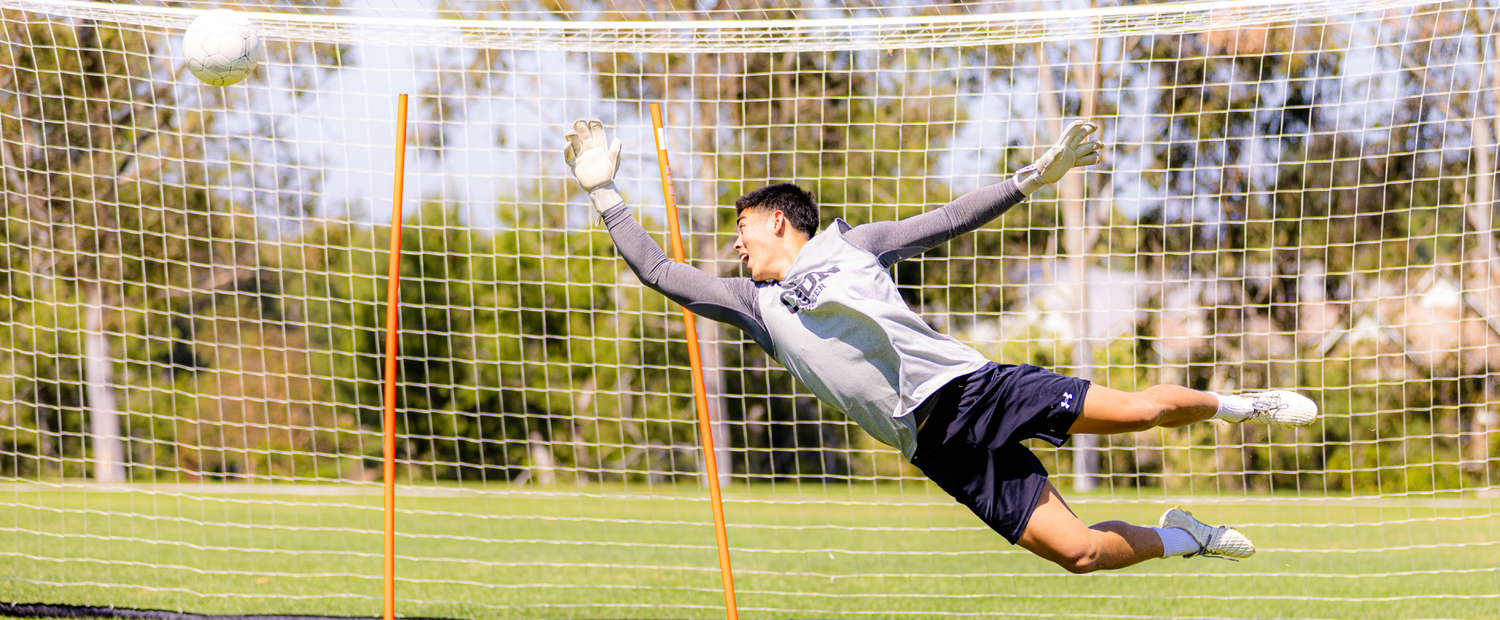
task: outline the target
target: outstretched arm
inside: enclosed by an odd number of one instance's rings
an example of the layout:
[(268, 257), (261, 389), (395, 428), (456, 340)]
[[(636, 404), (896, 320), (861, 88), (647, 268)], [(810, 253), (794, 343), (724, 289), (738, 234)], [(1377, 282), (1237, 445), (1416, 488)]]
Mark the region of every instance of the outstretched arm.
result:
[(966, 194), (948, 205), (926, 213), (897, 221), (874, 222), (854, 227), (843, 235), (850, 243), (876, 255), (884, 266), (888, 267), (900, 261), (922, 253), (961, 234), (974, 230), (993, 220), (1027, 197), (1020, 190), (1016, 180), (1011, 179)]
[(628, 207), (620, 205), (603, 212), (603, 219), (622, 257), (644, 284), (697, 314), (738, 327), (748, 334), (769, 353), (775, 353), (755, 303), (755, 286), (749, 277), (719, 278), (689, 265), (672, 261), (631, 215)]
[(773, 357), (775, 350), (761, 321), (755, 301), (755, 287), (750, 278), (720, 278), (688, 265), (672, 261), (636, 221), (613, 184), (613, 176), (619, 165), (620, 143), (607, 141), (603, 124), (598, 119), (580, 120), (574, 122), (574, 131), (567, 134), (565, 157), (581, 187), (589, 192), (590, 201), (601, 216), (622, 257), (644, 284), (692, 311), (710, 319), (731, 324), (745, 331)]
[(1015, 178), (974, 191), (939, 209), (903, 220), (871, 223), (858, 226), (845, 233), (845, 238), (855, 245), (873, 253), (888, 267), (897, 262), (924, 252), (959, 235), (976, 229), (998, 217), (1042, 187), (1056, 182), (1074, 167), (1099, 163), (1101, 142), (1083, 142), (1097, 127), (1088, 122), (1076, 121), (1068, 126), (1063, 135), (1037, 162), (1022, 169)]

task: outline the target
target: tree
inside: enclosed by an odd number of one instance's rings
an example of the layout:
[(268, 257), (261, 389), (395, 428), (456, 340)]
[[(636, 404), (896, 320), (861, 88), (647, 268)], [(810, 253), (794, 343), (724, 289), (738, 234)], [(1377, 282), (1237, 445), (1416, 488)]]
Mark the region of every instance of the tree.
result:
[[(8, 244), (0, 257), (10, 312), (3, 335), (12, 351), (0, 391), (9, 399), (0, 439), (11, 458), (3, 466), (19, 474), (77, 476), (90, 473), (103, 482), (131, 476), (190, 475), (226, 466), (222, 457), (205, 466), (200, 450), (184, 449), (180, 430), (215, 422), (202, 405), (236, 406), (212, 395), (214, 389), (243, 384), (236, 358), (215, 359), (201, 349), (225, 341), (199, 336), (238, 332), (237, 326), (264, 335), (264, 322), (277, 320), (273, 278), (259, 264), (265, 233), (238, 198), (209, 190), (229, 176), (256, 173), (203, 163), (243, 145), (217, 143), (204, 138), (223, 119), (209, 111), (223, 90), (180, 88), (174, 78), (173, 54), (165, 33), (81, 21), (69, 22), (9, 9), (4, 12), (7, 44), (0, 68), (0, 128), (9, 139), (0, 144), (5, 172)], [(195, 379), (202, 371), (219, 373), (207, 392)], [(271, 54), (295, 54), (300, 48), (272, 47)], [(207, 100), (195, 107), (179, 99), (196, 95)], [(280, 76), (296, 83), (301, 69)], [(259, 344), (283, 341), (275, 332)], [(242, 400), (265, 398), (259, 394), (240, 394)], [(268, 419), (259, 432), (271, 433)]]

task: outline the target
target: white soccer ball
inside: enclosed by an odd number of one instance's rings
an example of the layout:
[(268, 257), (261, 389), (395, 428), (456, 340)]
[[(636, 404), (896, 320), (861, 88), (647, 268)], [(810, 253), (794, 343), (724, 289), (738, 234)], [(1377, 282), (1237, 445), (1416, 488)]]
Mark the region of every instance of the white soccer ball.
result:
[(204, 14), (195, 19), (186, 32), (183, 44), (183, 51), (187, 66), (196, 77), (205, 83), (215, 86), (228, 86), (239, 82), (249, 75), (256, 65), (262, 52), (262, 46), (254, 22), (236, 12), (228, 9), (217, 9)]

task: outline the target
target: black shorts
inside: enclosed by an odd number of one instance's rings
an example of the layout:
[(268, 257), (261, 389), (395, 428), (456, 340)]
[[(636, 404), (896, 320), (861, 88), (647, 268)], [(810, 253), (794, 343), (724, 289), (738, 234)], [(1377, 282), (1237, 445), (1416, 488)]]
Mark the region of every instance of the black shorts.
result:
[(1014, 545), (1023, 533), (1046, 482), (1047, 473), (1038, 458), (1020, 442), (1035, 437), (1061, 447), (1069, 437), (1068, 430), (1077, 417), (1090, 384), (1087, 380), (1064, 376), (1033, 365), (1005, 365), (990, 363), (972, 374), (954, 380), (929, 399), (936, 399), (920, 431), (912, 463)]

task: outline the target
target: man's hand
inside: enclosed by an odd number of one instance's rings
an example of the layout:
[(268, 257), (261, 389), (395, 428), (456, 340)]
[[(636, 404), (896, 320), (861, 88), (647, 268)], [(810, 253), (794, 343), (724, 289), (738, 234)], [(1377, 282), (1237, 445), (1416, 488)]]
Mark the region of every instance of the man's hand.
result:
[(1066, 128), (1061, 139), (1044, 153), (1038, 161), (1022, 169), (1019, 173), (1020, 190), (1028, 196), (1044, 186), (1055, 183), (1062, 179), (1068, 171), (1075, 167), (1095, 164), (1101, 161), (1099, 150), (1103, 147), (1099, 141), (1083, 142), (1091, 133), (1098, 129), (1095, 125), (1086, 121), (1075, 121)]
[(578, 183), (589, 195), (591, 202), (597, 211), (602, 214), (607, 210), (624, 202), (614, 185), (613, 178), (620, 164), (621, 143), (618, 139), (611, 143), (607, 140), (603, 123), (598, 118), (586, 120), (580, 119), (573, 122), (573, 131), (566, 134), (565, 160), (572, 169)]

